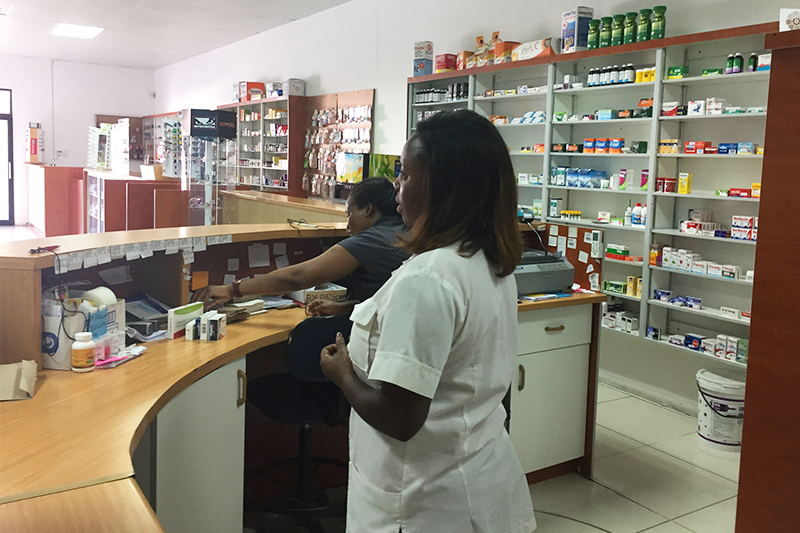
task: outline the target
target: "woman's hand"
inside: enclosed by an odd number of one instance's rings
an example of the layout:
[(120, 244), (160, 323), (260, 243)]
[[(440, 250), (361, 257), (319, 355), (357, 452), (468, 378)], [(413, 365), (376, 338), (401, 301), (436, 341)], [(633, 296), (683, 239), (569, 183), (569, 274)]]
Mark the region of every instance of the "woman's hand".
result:
[(204, 312), (218, 305), (226, 303), (233, 298), (233, 289), (232, 285), (223, 285), (221, 286), (208, 286), (199, 290), (194, 292), (191, 299), (191, 302), (204, 302)]
[(305, 310), (307, 316), (328, 316), (339, 315), (349, 313), (353, 306), (345, 302), (339, 302), (327, 300), (314, 300), (307, 305)]
[(338, 386), (341, 387), (345, 377), (355, 374), (352, 365), (347, 347), (343, 337), (341, 333), (337, 333), (335, 344), (329, 345), (322, 350), (320, 358), (320, 362), (321, 368), (326, 377), (327, 377)]

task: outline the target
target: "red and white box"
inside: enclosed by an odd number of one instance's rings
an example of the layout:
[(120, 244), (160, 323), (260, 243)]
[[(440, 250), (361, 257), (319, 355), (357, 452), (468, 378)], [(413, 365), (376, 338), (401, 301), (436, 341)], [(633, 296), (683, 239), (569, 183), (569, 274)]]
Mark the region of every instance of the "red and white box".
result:
[(745, 216), (734, 215), (732, 218), (732, 228), (746, 228), (751, 229), (755, 227), (754, 217), (750, 216)]
[(457, 62), (457, 56), (454, 54), (442, 54), (435, 56), (435, 65), (434, 72), (437, 73), (447, 72), (456, 70)]
[(738, 240), (752, 240), (752, 229), (746, 228), (731, 228), (731, 238)]

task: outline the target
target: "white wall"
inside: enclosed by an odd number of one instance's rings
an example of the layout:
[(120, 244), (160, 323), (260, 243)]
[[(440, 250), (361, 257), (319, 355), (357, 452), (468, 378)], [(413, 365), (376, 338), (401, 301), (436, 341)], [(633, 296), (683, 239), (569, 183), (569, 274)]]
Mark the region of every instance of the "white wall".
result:
[[(15, 224), (24, 224), (29, 221), (27, 168), (24, 163), (26, 130), (28, 122), (40, 122), (44, 130), (45, 162), (63, 166), (85, 166), (88, 128), (95, 124), (95, 114), (140, 116), (154, 113), (154, 71), (5, 55), (0, 54), (0, 87), (13, 89), (15, 183)], [(58, 149), (66, 153), (56, 160)]]

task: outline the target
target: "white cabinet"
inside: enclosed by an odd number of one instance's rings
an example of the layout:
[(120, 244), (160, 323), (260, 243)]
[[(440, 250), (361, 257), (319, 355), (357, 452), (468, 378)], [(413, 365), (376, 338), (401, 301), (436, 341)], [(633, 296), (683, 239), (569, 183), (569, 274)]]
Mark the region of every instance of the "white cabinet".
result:
[(195, 533), (241, 533), (243, 526), (243, 491), (245, 406), (242, 400), (242, 389), (245, 376), (245, 357), (220, 368), (191, 385), (169, 402), (159, 413), (155, 422), (155, 494), (150, 496), (157, 516), (166, 533), (190, 532)]

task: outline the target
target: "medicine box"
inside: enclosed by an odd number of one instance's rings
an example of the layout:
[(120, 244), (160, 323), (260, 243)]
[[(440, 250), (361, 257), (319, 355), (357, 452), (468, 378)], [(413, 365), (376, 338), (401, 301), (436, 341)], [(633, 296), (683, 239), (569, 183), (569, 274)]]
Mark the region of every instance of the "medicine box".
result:
[(287, 297), (302, 303), (307, 304), (316, 300), (344, 301), (347, 293), (347, 288), (331, 283), (323, 283), (315, 287), (296, 291), (287, 294)]
[(661, 116), (677, 116), (677, 109), (679, 105), (679, 102), (663, 102), (662, 105)]
[(672, 291), (655, 289), (654, 292), (654, 299), (665, 302), (668, 302), (672, 296)]
[(413, 69), (413, 76), (420, 76), (433, 74), (433, 61), (426, 59), (415, 59)]
[(419, 59), (428, 60), (434, 60), (434, 56), (433, 43), (429, 41), (414, 42), (414, 56), (413, 56), (415, 60)]
[(625, 145), (625, 140), (621, 138), (614, 138), (610, 140), (609, 149), (609, 153), (621, 153), (622, 149)]
[(661, 267), (663, 263), (663, 253), (664, 245), (656, 243), (651, 243), (650, 247), (649, 262), (650, 265)]
[(636, 291), (636, 276), (628, 276), (627, 279), (626, 295), (633, 297), (635, 297)]
[(736, 362), (746, 363), (748, 359), (749, 343), (748, 339), (739, 339), (737, 343)]
[(724, 358), (727, 350), (728, 335), (718, 335), (716, 339), (715, 356), (722, 358)]
[(595, 139), (591, 139), (588, 138), (584, 139), (583, 148), (583, 153), (594, 153), (595, 151)]
[(518, 173), (517, 182), (520, 185), (527, 185), (529, 182), (529, 178), (527, 173)]
[(282, 87), (282, 96), (305, 96), (305, 80), (301, 79), (294, 78), (290, 78), (283, 81), (281, 85)]
[(174, 339), (185, 334), (185, 330), (186, 324), (203, 314), (203, 302), (196, 302), (168, 310), (167, 317), (167, 335), (170, 339)]
[(740, 275), (740, 267), (737, 265), (723, 265), (722, 270), (722, 277), (732, 279), (738, 279)]
[(223, 313), (218, 313), (208, 319), (208, 327), (207, 340), (215, 341), (220, 339), (225, 336), (226, 332), (227, 316)]
[(511, 56), (512, 61), (521, 61), (540, 56), (551, 56), (557, 53), (555, 50), (560, 49), (561, 44), (560, 39), (547, 38), (520, 44), (513, 49)]
[(752, 230), (747, 228), (731, 228), (731, 238), (737, 240), (752, 240)]
[(721, 306), (719, 311), (721, 311), (730, 318), (737, 319), (742, 319), (742, 314), (741, 310), (731, 307)]
[(595, 139), (595, 146), (594, 153), (608, 153), (609, 139), (604, 138), (602, 139)]
[(678, 194), (691, 194), (692, 178), (692, 173), (688, 173), (680, 172), (678, 178)]
[(739, 228), (754, 228), (754, 217), (749, 216), (732, 215), (732, 227)]
[(716, 338), (704, 338), (701, 343), (701, 352), (707, 354), (711, 355), (715, 355), (716, 351)]
[(700, 310), (702, 307), (702, 299), (693, 297), (687, 297), (686, 300), (686, 306), (691, 308), (693, 309)]
[(467, 68), (468, 60), (474, 56), (474, 52), (470, 51), (462, 51), (457, 54), (456, 59), (456, 70), (463, 70)]
[(692, 273), (704, 274), (708, 274), (708, 262), (706, 261), (699, 260), (693, 262), (692, 269)]
[(722, 266), (716, 263), (712, 262), (708, 262), (707, 267), (707, 275), (717, 277), (722, 277)]
[(574, 9), (569, 10), (562, 13), (562, 32), (561, 37), (562, 49), (562, 53), (570, 53), (587, 49), (588, 39), (589, 21), (594, 17), (594, 9), (590, 7), (579, 6)]
[(435, 73), (439, 73), (452, 71), (456, 70), (457, 59), (455, 54), (442, 54), (435, 57)]
[(661, 336), (659, 328), (654, 327), (652, 326), (648, 326), (647, 329), (646, 333), (646, 337), (653, 340), (661, 340)]
[(758, 63), (757, 70), (762, 71), (771, 70), (771, 53), (767, 53), (758, 55)]
[(688, 75), (688, 67), (684, 66), (675, 66), (670, 68), (669, 66), (667, 79), (681, 79)]
[(688, 101), (687, 115), (705, 115), (705, 104), (706, 104), (705, 100), (699, 100), (697, 101)]
[(499, 42), (494, 45), (494, 64), (498, 64), (509, 63), (513, 61), (512, 52), (521, 43), (517, 42), (506, 41), (502, 42)]
[(636, 280), (636, 290), (635, 297), (640, 298), (642, 297), (642, 290), (643, 282), (641, 277), (637, 277)]
[(761, 192), (761, 183), (752, 183), (751, 186), (751, 197), (754, 198), (760, 198)]
[(679, 346), (684, 346), (685, 344), (685, 337), (682, 335), (672, 334), (674, 335), (670, 335), (669, 340), (669, 344), (671, 344)]
[(239, 83), (239, 101), (248, 101), (263, 98), (265, 94), (265, 84), (260, 82), (249, 82), (243, 81)]
[(737, 337), (729, 336), (727, 338), (726, 352), (725, 357), (728, 360), (735, 361), (738, 348), (738, 343), (741, 339)]
[(754, 155), (756, 146), (758, 146), (753, 143), (749, 143), (745, 142), (746, 143), (738, 143), (737, 148), (737, 155)]
[(697, 351), (701, 351), (702, 342), (706, 338), (705, 336), (693, 333), (688, 333), (684, 339), (684, 346), (693, 350)]

